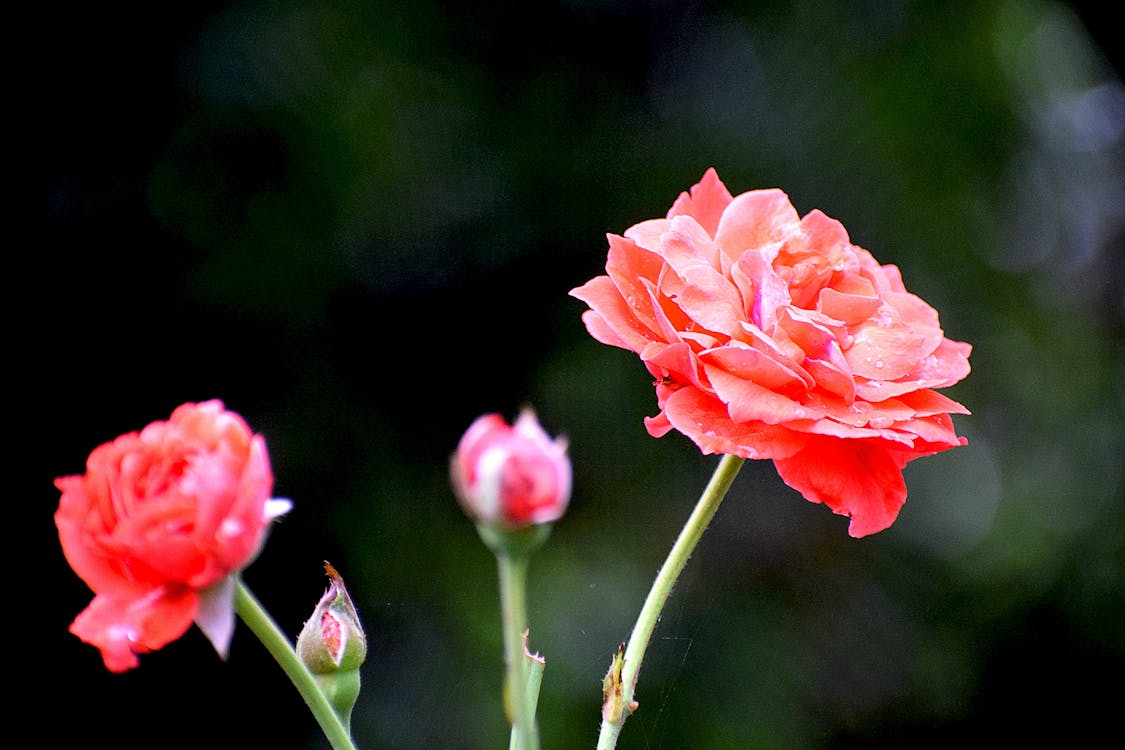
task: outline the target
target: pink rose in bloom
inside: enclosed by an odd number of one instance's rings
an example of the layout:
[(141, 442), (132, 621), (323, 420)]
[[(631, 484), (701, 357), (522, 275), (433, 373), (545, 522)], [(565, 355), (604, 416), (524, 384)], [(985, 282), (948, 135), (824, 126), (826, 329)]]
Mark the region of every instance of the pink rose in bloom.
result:
[(158, 649), (182, 635), (195, 620), (224, 657), (233, 631), (234, 573), (248, 565), (258, 553), (271, 520), (289, 509), (289, 501), (270, 498), (273, 480), (264, 439), (251, 433), (241, 416), (225, 410), (220, 400), (179, 406), (167, 422), (159, 421), (100, 446), (89, 455), (85, 474), (58, 478), (54, 483), (62, 493), (55, 519), (63, 552), (72, 568), (92, 589), (96, 597), (70, 626), (70, 632), (100, 649), (107, 669), (119, 673), (139, 665), (137, 655)]
[(451, 477), (454, 490), (466, 513), (477, 522), (513, 529), (555, 521), (565, 513), (571, 492), (572, 472), (565, 439), (551, 439), (540, 425), (533, 411), (525, 409), (511, 427), (497, 414), (486, 414), (476, 419), (462, 437), (451, 461)]
[(733, 198), (712, 168), (689, 193), (682, 193), (664, 219), (645, 220), (620, 236), (610, 234), (606, 274), (570, 292), (589, 306), (582, 319), (591, 335), (600, 342), (637, 352), (654, 378), (660, 414), (644, 420), (649, 433), (658, 438), (674, 428), (694, 441), (703, 452), (772, 459), (782, 479), (809, 499), (850, 517), (849, 533), (858, 538), (892, 525), (907, 496), (901, 470), (908, 461), (967, 443), (955, 432), (950, 415), (969, 411), (932, 389), (953, 385), (969, 373), (970, 345), (945, 338), (935, 309), (905, 289), (897, 267), (879, 264), (869, 252), (851, 243), (844, 226), (815, 209), (801, 218), (780, 189), (754, 190)]

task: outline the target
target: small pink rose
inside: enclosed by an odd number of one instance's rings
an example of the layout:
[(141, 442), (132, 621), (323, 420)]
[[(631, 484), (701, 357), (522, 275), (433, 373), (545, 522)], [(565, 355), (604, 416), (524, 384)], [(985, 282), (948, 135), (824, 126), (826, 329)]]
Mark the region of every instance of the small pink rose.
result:
[(155, 650), (182, 635), (195, 620), (224, 656), (233, 630), (233, 574), (248, 565), (261, 549), (270, 520), (288, 510), (289, 501), (270, 499), (273, 479), (263, 437), (252, 434), (243, 419), (216, 400), (177, 407), (167, 422), (159, 421), (100, 446), (89, 455), (85, 475), (63, 476), (54, 482), (62, 494), (55, 518), (64, 555), (72, 568), (92, 589), (96, 597), (71, 625), (70, 632), (100, 649), (107, 668), (119, 673), (139, 665), (137, 655)]

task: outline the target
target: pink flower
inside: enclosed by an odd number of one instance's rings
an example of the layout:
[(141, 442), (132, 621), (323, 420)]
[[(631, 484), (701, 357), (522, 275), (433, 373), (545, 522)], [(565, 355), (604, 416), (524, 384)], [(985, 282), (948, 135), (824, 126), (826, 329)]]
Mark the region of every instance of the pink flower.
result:
[(954, 384), (969, 374), (970, 345), (945, 339), (936, 311), (906, 289), (895, 265), (880, 265), (869, 252), (851, 243), (842, 224), (815, 210), (800, 218), (782, 190), (756, 190), (732, 197), (712, 168), (689, 193), (680, 194), (665, 218), (640, 222), (620, 236), (609, 234), (608, 275), (596, 277), (570, 293), (591, 307), (582, 316), (589, 333), (600, 342), (637, 352), (654, 378), (660, 414), (644, 421), (650, 434), (658, 438), (674, 428), (694, 441), (703, 452), (772, 459), (782, 479), (809, 499), (850, 517), (849, 534), (857, 537), (883, 530), (894, 522), (907, 494), (901, 470), (908, 461), (966, 443), (955, 434), (950, 413), (969, 413), (962, 405), (932, 390)]
[(572, 472), (565, 439), (551, 439), (540, 425), (533, 411), (525, 409), (512, 426), (508, 426), (502, 417), (496, 414), (486, 414), (476, 419), (464, 434), (451, 461), (451, 477), (454, 490), (466, 513), (479, 523), (513, 529), (555, 521), (565, 513), (571, 492)]
[(120, 673), (139, 665), (138, 654), (156, 650), (182, 635), (195, 620), (224, 657), (233, 631), (234, 574), (256, 558), (271, 520), (290, 508), (287, 500), (270, 500), (273, 479), (263, 437), (252, 434), (243, 419), (215, 401), (178, 406), (168, 422), (159, 421), (96, 448), (88, 458), (85, 475), (61, 477), (54, 482), (62, 494), (55, 518), (64, 555), (73, 569), (96, 594), (92, 602), (73, 622), (69, 631), (100, 649), (107, 669)]

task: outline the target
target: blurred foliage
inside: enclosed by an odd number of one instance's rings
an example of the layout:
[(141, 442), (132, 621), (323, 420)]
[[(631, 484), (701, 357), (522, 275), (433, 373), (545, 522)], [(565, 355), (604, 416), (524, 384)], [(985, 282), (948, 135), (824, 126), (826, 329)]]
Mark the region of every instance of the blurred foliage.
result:
[(576, 474), (574, 503), (531, 568), (532, 645), (548, 658), (540, 709), (545, 748), (595, 745), (602, 675), (635, 616), (653, 575), (716, 462), (676, 434), (652, 441), (640, 421), (656, 409), (649, 376), (632, 355), (593, 342), (568, 291), (603, 270), (606, 234), (659, 215), (712, 165), (732, 191), (781, 186), (801, 213), (819, 207), (940, 311), (947, 336), (974, 343), (973, 374), (949, 393), (974, 411), (957, 422), (970, 444), (908, 467), (909, 499), (897, 525), (871, 539), (848, 539), (845, 520), (798, 498), (767, 464), (747, 464), (674, 594), (640, 677), (640, 710), (626, 725), (619, 748), (849, 749), (1055, 739), (1115, 728), (1115, 677), (1125, 665), (1125, 355), (1125, 89), (1106, 46), (1110, 30), (1087, 9), (1044, 1), (862, 3), (565, 1), (520, 4), (241, 1), (131, 9), (47, 8), (34, 17), (25, 119), (32, 168), (22, 186), (31, 243), (13, 247), (34, 286), (15, 336), (30, 413), (16, 418), (33, 436), (33, 540), (53, 594), (39, 624), (57, 686), (43, 740), (51, 746), (110, 740), (117, 747), (325, 747), (292, 687), (242, 628), (224, 665), (194, 631), (123, 677), (104, 673), (97, 654), (64, 631), (89, 597), (57, 552), (52, 477), (79, 472), (94, 445), (166, 415), (181, 401), (220, 397), (268, 437), (280, 494), (296, 502), (245, 579), (293, 637), (323, 590), (322, 559), (346, 577), (371, 640), (353, 727), (362, 748), (493, 748), (507, 745), (499, 694), (501, 652), (494, 564), (449, 493), (445, 463), (461, 432), (477, 414), (534, 405), (548, 431), (569, 435)]

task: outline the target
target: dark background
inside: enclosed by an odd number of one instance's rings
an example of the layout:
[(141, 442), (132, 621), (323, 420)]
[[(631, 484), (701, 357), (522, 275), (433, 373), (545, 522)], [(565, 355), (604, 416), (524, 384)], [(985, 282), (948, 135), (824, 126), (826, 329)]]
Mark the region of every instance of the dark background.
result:
[(549, 660), (539, 711), (545, 749), (595, 746), (603, 671), (629, 630), (652, 577), (715, 464), (679, 435), (649, 439), (641, 421), (656, 410), (649, 376), (633, 355), (593, 342), (568, 291), (604, 270), (605, 234), (660, 215), (712, 165), (733, 192), (781, 186), (801, 213), (820, 207), (940, 311), (947, 336), (975, 344), (970, 378), (947, 392), (974, 411), (956, 420), (970, 445), (908, 466), (909, 499), (895, 527), (862, 541), (846, 537), (846, 522), (784, 487), (769, 463), (747, 464), (671, 599), (640, 677), (640, 710), (626, 725), (619, 748), (876, 748), (1084, 737), (1117, 730), (1125, 652), (1123, 231), (1125, 220), (1125, 94), (1112, 24), (1087, 6), (1050, 2), (798, 3), (551, 2), (519, 4), (324, 2), (173, 3), (150, 9), (51, 4), (15, 17), (13, 179), (10, 293), (17, 519), (19, 583), (8, 607), (19, 717), (45, 746), (326, 748), (297, 694), (241, 624), (224, 665), (195, 628), (124, 676), (107, 674), (96, 651), (65, 632), (91, 595), (62, 559), (53, 522), (56, 476), (80, 472), (92, 447), (169, 414), (181, 402), (220, 397), (268, 439), (279, 494), (296, 505), (243, 578), (293, 637), (325, 588), (322, 560), (332, 560), (356, 597), (371, 643), (353, 729), (361, 748), (498, 748), (508, 743), (500, 705), (499, 615), (493, 562), (448, 491), (446, 459), (476, 415), (534, 405), (548, 431), (569, 436), (575, 472), (573, 505), (531, 567), (531, 641)]

